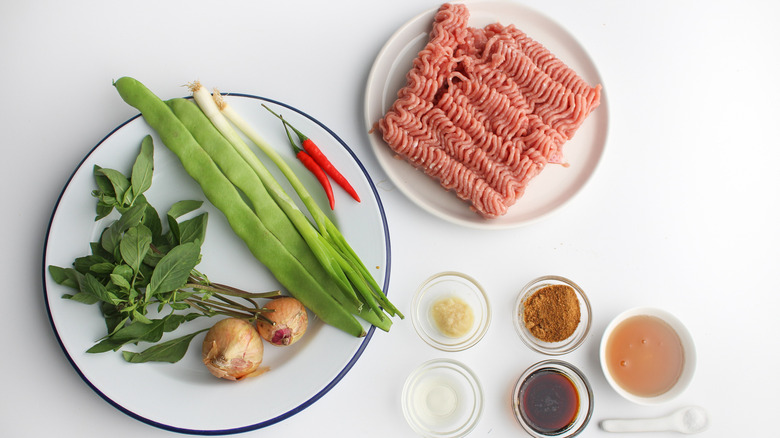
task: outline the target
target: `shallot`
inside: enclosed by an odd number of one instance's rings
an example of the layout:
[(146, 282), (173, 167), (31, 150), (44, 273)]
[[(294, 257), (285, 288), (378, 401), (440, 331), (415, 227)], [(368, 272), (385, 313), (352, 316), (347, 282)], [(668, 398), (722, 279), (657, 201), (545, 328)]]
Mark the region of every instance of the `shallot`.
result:
[(264, 309), (270, 310), (262, 314), (265, 317), (257, 320), (257, 329), (262, 338), (274, 345), (281, 346), (291, 345), (300, 339), (306, 331), (308, 323), (308, 314), (303, 304), (298, 300), (292, 297), (282, 297), (271, 300), (264, 305)]
[(202, 357), (204, 363), (210, 372), (217, 377), (229, 380), (240, 380), (244, 378), (265, 373), (269, 368), (260, 368), (263, 358), (263, 340), (253, 325), (245, 320), (237, 318), (227, 318), (217, 322), (207, 333), (203, 342)]

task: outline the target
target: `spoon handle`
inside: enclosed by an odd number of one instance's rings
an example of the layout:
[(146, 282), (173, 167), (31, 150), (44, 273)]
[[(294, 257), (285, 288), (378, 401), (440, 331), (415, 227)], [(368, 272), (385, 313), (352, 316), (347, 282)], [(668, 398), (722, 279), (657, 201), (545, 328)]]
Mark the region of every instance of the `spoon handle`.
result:
[(667, 431), (673, 429), (673, 426), (667, 418), (656, 418), (652, 419), (614, 419), (604, 420), (600, 422), (600, 427), (607, 432), (616, 432), (620, 433), (631, 432), (650, 432)]

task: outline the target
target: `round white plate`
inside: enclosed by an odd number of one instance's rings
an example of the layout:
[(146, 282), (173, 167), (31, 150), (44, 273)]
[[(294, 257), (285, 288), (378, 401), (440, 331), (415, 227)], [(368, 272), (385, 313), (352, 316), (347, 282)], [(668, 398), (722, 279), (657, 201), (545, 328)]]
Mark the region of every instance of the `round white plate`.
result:
[[(67, 358), (84, 381), (105, 400), (126, 414), (151, 425), (176, 432), (208, 435), (235, 433), (261, 428), (288, 418), (315, 402), (343, 378), (365, 349), (374, 331), (372, 326), (364, 338), (355, 338), (317, 320), (311, 320), (307, 334), (297, 343), (289, 347), (276, 347), (266, 344), (263, 365), (272, 368), (267, 374), (237, 382), (213, 378), (199, 358), (204, 333), (194, 338), (185, 357), (176, 364), (158, 363), (129, 364), (117, 353), (87, 354), (86, 350), (105, 334), (105, 324), (97, 308), (61, 298), (72, 290), (56, 284), (47, 273), (49, 264), (69, 268), (75, 258), (89, 253), (89, 242), (97, 239), (107, 219), (95, 222), (95, 200), (90, 194), (94, 187), (92, 171), (95, 164), (128, 174), (144, 136), (153, 134), (155, 166), (152, 188), (146, 193), (149, 201), (163, 216), (173, 202), (188, 199), (205, 200), (200, 188), (185, 172), (175, 155), (168, 150), (140, 116), (136, 116), (107, 135), (81, 162), (65, 186), (54, 210), (47, 234), (43, 262), (44, 295), (52, 326)], [(300, 163), (294, 158), (281, 122), (260, 106), (265, 102), (316, 142), (354, 186), (363, 202), (357, 203), (335, 184), (336, 206), (332, 218), (385, 291), (389, 282), (390, 246), (386, 217), (375, 187), (364, 167), (345, 143), (325, 126), (301, 111), (278, 102), (254, 96), (233, 94), (225, 97), (297, 169)], [(222, 214), (206, 201), (203, 207), (209, 214), (207, 234), (198, 269), (214, 281), (257, 292), (280, 289), (279, 284), (265, 267), (255, 260), (242, 241), (234, 235)], [(325, 211), (329, 210), (324, 193), (314, 177), (301, 167), (298, 175)], [(214, 318), (201, 318), (184, 325), (165, 339), (182, 335), (213, 324)], [(344, 413), (334, 406), (334, 416)]]
[[(426, 46), (437, 8), (422, 13), (397, 30), (380, 51), (369, 74), (365, 95), (364, 110), (366, 128), (370, 133), (370, 142), (380, 164), (397, 187), (411, 200), (425, 210), (441, 218), (464, 226), (487, 229), (505, 229), (525, 225), (548, 215), (562, 206), (576, 195), (594, 172), (605, 148), (608, 122), (607, 100), (603, 88), (599, 106), (580, 127), (573, 139), (563, 146), (564, 157), (571, 164), (568, 168), (549, 164), (528, 186), (524, 196), (517, 201), (504, 216), (487, 220), (469, 209), (469, 204), (457, 198), (454, 192), (446, 192), (437, 181), (417, 170), (403, 159), (398, 159), (383, 140), (379, 131), (372, 129), (396, 99), (397, 93), (405, 84), (405, 77), (419, 51)], [(544, 15), (515, 2), (486, 1), (467, 3), (471, 13), (469, 26), (483, 27), (491, 23), (512, 24), (543, 45), (574, 70), (590, 85), (603, 84), (596, 67), (584, 49), (565, 29)]]

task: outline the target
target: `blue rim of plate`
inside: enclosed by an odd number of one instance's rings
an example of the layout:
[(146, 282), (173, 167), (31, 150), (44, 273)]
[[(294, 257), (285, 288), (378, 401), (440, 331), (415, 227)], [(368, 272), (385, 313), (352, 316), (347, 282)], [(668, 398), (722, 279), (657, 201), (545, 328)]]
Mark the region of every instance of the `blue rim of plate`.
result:
[[(82, 159), (68, 178), (56, 201), (47, 225), (42, 256), (42, 290), (48, 319), (58, 343), (70, 364), (85, 383), (104, 400), (123, 413), (146, 424), (162, 429), (179, 433), (197, 435), (225, 435), (242, 433), (263, 428), (277, 423), (295, 415), (313, 404), (333, 388), (351, 369), (365, 350), (377, 327), (371, 325), (356, 352), (345, 366), (324, 388), (302, 403), (285, 413), (258, 423), (226, 429), (205, 430), (189, 429), (172, 426), (138, 415), (107, 396), (87, 378), (79, 368), (65, 347), (52, 317), (49, 301), (49, 293), (46, 286), (46, 258), (52, 223), (64, 193), (77, 173), (82, 167), (87, 159), (109, 138), (125, 126), (141, 117), (140, 112), (115, 128), (98, 142)], [(241, 93), (222, 93), (226, 95), (255, 99), (282, 106), (303, 116), (315, 123), (331, 135), (349, 154), (363, 173), (375, 197), (381, 218), (384, 231), (386, 258), (385, 274), (382, 289), (387, 294), (391, 269), (391, 249), (389, 232), (385, 211), (377, 190), (365, 167), (352, 150), (337, 134), (318, 120), (303, 111), (282, 102), (259, 96)]]

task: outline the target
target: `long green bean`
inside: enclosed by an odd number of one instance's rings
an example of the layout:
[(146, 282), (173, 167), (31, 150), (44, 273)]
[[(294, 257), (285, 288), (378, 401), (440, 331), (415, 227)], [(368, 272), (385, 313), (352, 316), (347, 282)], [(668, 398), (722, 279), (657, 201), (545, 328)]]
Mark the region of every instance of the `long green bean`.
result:
[[(326, 241), (332, 259), (338, 262), (341, 269), (350, 278), (351, 283), (364, 298), (369, 306), (382, 318), (385, 318), (375, 301), (379, 300), (389, 315), (397, 315), (403, 318), (403, 314), (391, 303), (362, 262), (338, 229), (321, 209), (306, 189), (295, 173), (277, 151), (226, 102), (219, 93), (214, 93), (214, 100), (219, 111), (252, 141), (280, 170), (297, 193), (318, 226), (319, 235)], [(260, 162), (255, 154), (245, 153), (245, 159)], [(204, 92), (201, 85), (197, 84), (200, 88), (200, 93)], [(226, 127), (226, 131), (232, 128)]]
[[(228, 178), (249, 200), (256, 214), (267, 228), (276, 236), (326, 290), (332, 293), (342, 293), (342, 289), (335, 283), (319, 262), (307, 243), (301, 236), (291, 221), (269, 194), (261, 180), (248, 164), (234, 149), (223, 135), (219, 132), (195, 103), (190, 100), (178, 98), (166, 101), (168, 105), (197, 141)], [(356, 305), (360, 304), (356, 295), (344, 295)]]
[(354, 293), (353, 289), (342, 267), (335, 258), (329, 244), (316, 229), (278, 182), (238, 134), (219, 110), (210, 93), (197, 81), (189, 85), (195, 101), (216, 128), (255, 172), (278, 205), (287, 215), (309, 245), (311, 249), (324, 268), (346, 293)]
[(355, 336), (365, 336), (365, 331), (360, 322), (328, 293), (287, 249), (264, 225), (243, 199), (241, 195), (168, 106), (145, 86), (133, 78), (123, 77), (113, 83), (124, 101), (139, 110), (146, 121), (158, 134), (164, 143), (179, 159), (187, 172), (200, 186), (207, 199), (224, 214), (233, 230), (245, 243), (256, 258), (268, 268), (285, 288), (325, 322)]

